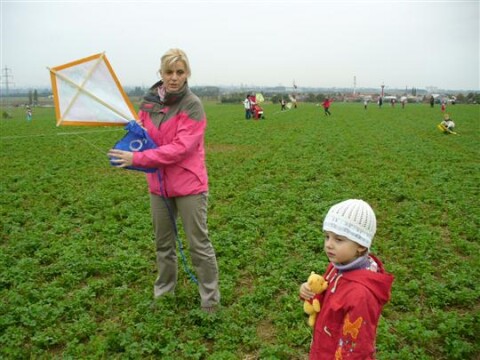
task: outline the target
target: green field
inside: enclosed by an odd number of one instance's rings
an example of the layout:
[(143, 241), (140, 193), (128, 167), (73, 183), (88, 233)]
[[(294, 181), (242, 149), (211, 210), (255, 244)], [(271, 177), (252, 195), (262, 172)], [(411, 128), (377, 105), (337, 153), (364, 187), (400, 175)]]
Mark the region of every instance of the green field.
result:
[(245, 121), (242, 105), (206, 104), (208, 127), (206, 135), (207, 161), (210, 181), (209, 230), (219, 261), (223, 310), (211, 317), (201, 312), (197, 289), (182, 269), (176, 295), (153, 302), (153, 282), (156, 276), (154, 248), (146, 183), (142, 173), (112, 168), (105, 153), (125, 132), (120, 128), (56, 127), (53, 108), (34, 108), (33, 122), (27, 124), (23, 109), (12, 110), (13, 119), (0, 120), (0, 237), (0, 358), (11, 359), (142, 359), (306, 359), (312, 334), (298, 296), (298, 287), (312, 271), (323, 272), (328, 261), (322, 251), (322, 220), (330, 205), (348, 198), (361, 198), (370, 203), (377, 213), (378, 229), (372, 248), (395, 278), (391, 301), (384, 309), (377, 336), (378, 359), (478, 359), (480, 355), (480, 297), (479, 192), (480, 106), (457, 105), (447, 108), (457, 125), (458, 135), (444, 135), (435, 128), (442, 118), (441, 109), (423, 104), (408, 104), (405, 109), (370, 105), (333, 103), (330, 117), (325, 117), (321, 107), (300, 103), (298, 109), (280, 113), (280, 105), (264, 105), (266, 120)]

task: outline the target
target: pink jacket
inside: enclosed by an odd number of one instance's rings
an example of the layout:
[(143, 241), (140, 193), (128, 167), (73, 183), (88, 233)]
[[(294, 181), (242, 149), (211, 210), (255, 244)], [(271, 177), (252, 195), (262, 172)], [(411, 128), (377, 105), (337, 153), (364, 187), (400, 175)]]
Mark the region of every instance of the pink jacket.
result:
[(377, 327), (382, 308), (390, 298), (393, 276), (386, 273), (380, 260), (370, 254), (371, 258), (375, 261), (378, 267), (377, 272), (365, 269), (360, 269), (340, 272), (330, 264), (324, 276), (329, 283), (327, 290), (321, 294), (321, 309), (316, 321), (310, 355), (311, 360), (353, 359), (358, 360), (367, 360), (375, 358), (375, 341)]
[(156, 89), (163, 83), (159, 82), (152, 87), (140, 106), (139, 117), (152, 140), (157, 144), (159, 148), (134, 153), (133, 166), (148, 168), (158, 168), (157, 172), (146, 174), (150, 193), (170, 197), (184, 196), (208, 192), (208, 179), (205, 161), (204, 136), (206, 125), (206, 118), (202, 103), (197, 96), (190, 91), (187, 84), (179, 93), (166, 95), (161, 101)]

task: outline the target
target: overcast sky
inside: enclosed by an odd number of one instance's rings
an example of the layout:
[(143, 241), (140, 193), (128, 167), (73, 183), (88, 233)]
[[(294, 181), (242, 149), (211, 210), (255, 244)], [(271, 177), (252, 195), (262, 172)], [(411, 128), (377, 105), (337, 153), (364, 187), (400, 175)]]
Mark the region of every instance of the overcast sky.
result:
[(51, 86), (47, 67), (52, 67), (104, 51), (123, 86), (148, 86), (156, 82), (160, 56), (171, 47), (183, 48), (189, 57), (192, 69), (191, 85), (292, 86), (293, 80), (300, 87), (353, 87), (355, 76), (357, 87), (379, 87), (383, 82), (387, 88), (436, 87), (442, 89), (479, 90), (479, 0), (467, 1), (304, 1), (300, 0), (278, 1), (228, 1), (90, 1), (16, 1), (1, 0), (1, 53), (2, 89), (5, 82), (5, 67), (10, 68), (8, 81), (15, 84), (15, 88)]

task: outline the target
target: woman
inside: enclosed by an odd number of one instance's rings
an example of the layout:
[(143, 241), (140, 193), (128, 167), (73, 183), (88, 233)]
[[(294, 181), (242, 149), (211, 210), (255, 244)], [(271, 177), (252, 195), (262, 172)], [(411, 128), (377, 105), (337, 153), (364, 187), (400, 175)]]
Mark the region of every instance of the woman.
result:
[(139, 114), (139, 122), (159, 147), (141, 152), (131, 152), (111, 149), (108, 155), (115, 158), (116, 165), (120, 167), (132, 166), (159, 169), (153, 173), (147, 173), (153, 225), (155, 235), (158, 276), (154, 284), (154, 297), (157, 298), (165, 294), (174, 292), (177, 281), (176, 226), (177, 215), (180, 214), (186, 235), (189, 242), (192, 262), (198, 278), (202, 309), (207, 312), (214, 312), (219, 304), (220, 298), (218, 279), (218, 269), (215, 252), (208, 237), (207, 220), (208, 177), (205, 162), (204, 136), (206, 125), (206, 117), (201, 101), (190, 91), (187, 81), (191, 74), (189, 62), (185, 53), (179, 49), (171, 49), (162, 56), (160, 70), (161, 80), (153, 85), (141, 103)]

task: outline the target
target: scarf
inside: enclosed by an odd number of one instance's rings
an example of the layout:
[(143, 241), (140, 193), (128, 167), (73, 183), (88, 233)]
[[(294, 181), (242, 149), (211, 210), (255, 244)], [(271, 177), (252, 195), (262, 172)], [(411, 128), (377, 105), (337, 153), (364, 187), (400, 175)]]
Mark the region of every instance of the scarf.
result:
[(360, 269), (366, 269), (372, 271), (377, 272), (378, 267), (375, 261), (367, 254), (365, 255), (360, 257), (349, 263), (344, 265), (336, 263), (333, 263), (333, 265), (340, 273), (343, 272), (355, 270)]
[(188, 89), (188, 83), (186, 82), (182, 88), (178, 92), (170, 93), (167, 92), (162, 80), (160, 80), (151, 87), (148, 92), (144, 99), (146, 101), (157, 103), (164, 105), (171, 105), (178, 102), (187, 93)]

